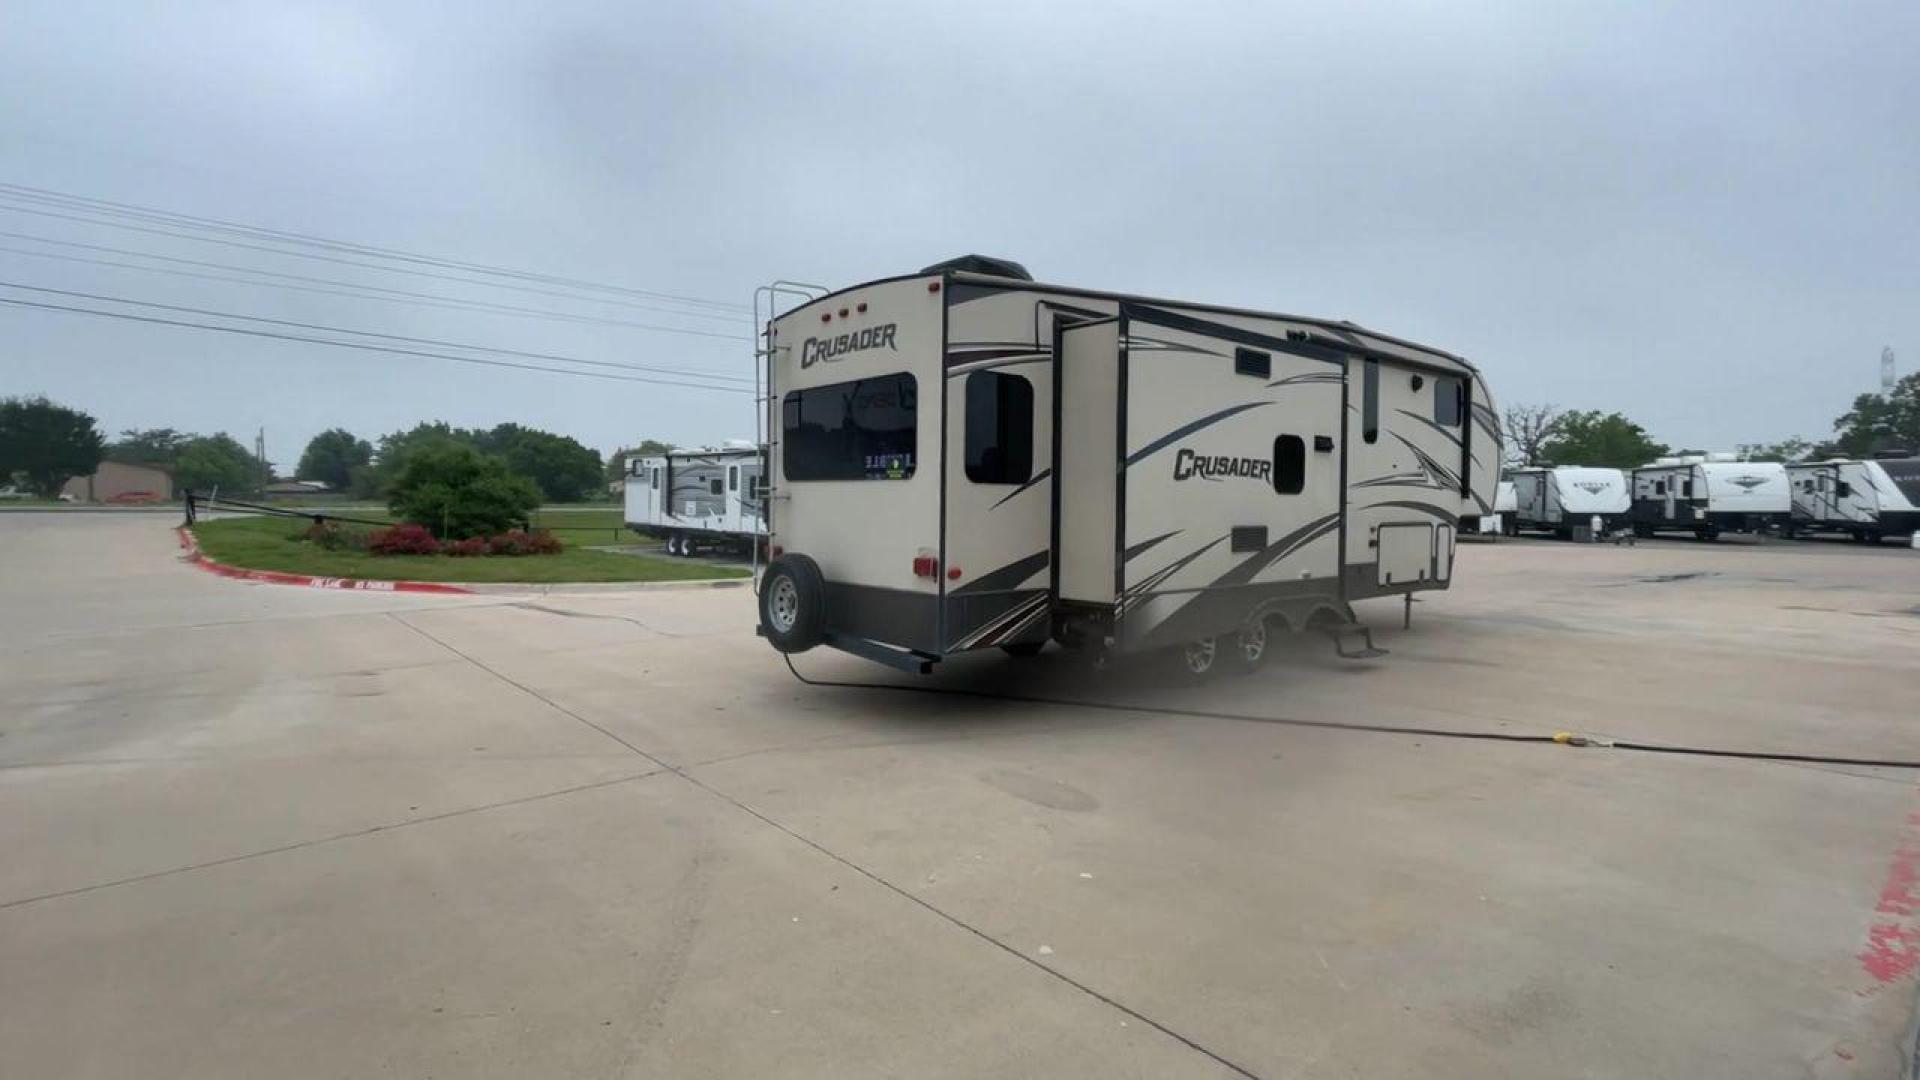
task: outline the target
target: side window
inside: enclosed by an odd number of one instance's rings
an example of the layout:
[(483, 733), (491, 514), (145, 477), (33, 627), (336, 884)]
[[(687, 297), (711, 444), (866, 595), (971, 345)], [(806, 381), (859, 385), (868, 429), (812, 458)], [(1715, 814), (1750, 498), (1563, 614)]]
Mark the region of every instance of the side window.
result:
[(1235, 352), (1235, 370), (1237, 374), (1268, 378), (1271, 374), (1271, 358), (1269, 353), (1239, 346)]
[(660, 470), (658, 466), (651, 469), (651, 475), (650, 486), (656, 488), (660, 487)]
[(1841, 498), (1846, 498), (1850, 497), (1852, 493), (1850, 484), (1845, 481), (1837, 481), (1836, 486), (1836, 495)]
[(1368, 359), (1363, 362), (1362, 408), (1363, 440), (1369, 444), (1377, 443), (1379, 433), (1379, 361)]
[(1034, 446), (1034, 392), (1031, 382), (1022, 376), (995, 371), (976, 371), (968, 376), (965, 389), (965, 430), (964, 463), (966, 479), (981, 484), (1024, 484), (1032, 477)]
[(1464, 404), (1464, 382), (1459, 378), (1440, 376), (1433, 379), (1434, 401), (1433, 416), (1436, 423), (1445, 426), (1458, 426), (1463, 422)]
[(710, 480), (709, 487), (711, 495), (723, 495), (723, 482), (719, 477), (715, 477)]
[(737, 491), (739, 486), (739, 468), (736, 464), (728, 467), (727, 478), (727, 491)]
[(1275, 439), (1273, 449), (1273, 484), (1276, 492), (1283, 495), (1300, 493), (1304, 487), (1306, 452), (1304, 440), (1298, 435), (1281, 435)]
[(1680, 496), (1684, 498), (1693, 498), (1693, 483), (1692, 479), (1688, 479), (1681, 482)]
[(917, 409), (917, 382), (910, 373), (897, 373), (787, 392), (782, 401), (783, 474), (790, 481), (865, 480), (902, 480), (911, 478), (916, 470)]
[(1662, 480), (1655, 480), (1653, 487), (1653, 493), (1656, 495), (1664, 495), (1666, 492), (1666, 481)]

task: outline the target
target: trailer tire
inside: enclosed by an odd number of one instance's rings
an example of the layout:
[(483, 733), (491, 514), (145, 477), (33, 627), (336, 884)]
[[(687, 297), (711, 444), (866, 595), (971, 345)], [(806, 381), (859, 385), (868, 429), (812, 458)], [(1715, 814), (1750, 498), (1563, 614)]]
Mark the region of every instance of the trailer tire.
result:
[(664, 543), (664, 549), (667, 555), (677, 557), (680, 553), (679, 544), (680, 542), (678, 533), (669, 533), (666, 537)]
[(1012, 657), (1024, 659), (1036, 657), (1041, 653), (1045, 646), (1045, 641), (1037, 642), (1016, 642), (999, 646), (1003, 652)]
[(1223, 667), (1223, 654), (1233, 648), (1232, 642), (1209, 636), (1175, 646), (1168, 650), (1176, 675), (1190, 682), (1201, 682), (1210, 678)]
[(764, 634), (776, 650), (785, 653), (804, 652), (821, 643), (825, 633), (825, 583), (817, 564), (804, 554), (783, 554), (772, 561), (763, 577), (759, 594), (760, 619)]
[(1263, 666), (1268, 658), (1275, 627), (1264, 620), (1255, 620), (1234, 635), (1230, 642), (1232, 670), (1244, 674), (1254, 672)]

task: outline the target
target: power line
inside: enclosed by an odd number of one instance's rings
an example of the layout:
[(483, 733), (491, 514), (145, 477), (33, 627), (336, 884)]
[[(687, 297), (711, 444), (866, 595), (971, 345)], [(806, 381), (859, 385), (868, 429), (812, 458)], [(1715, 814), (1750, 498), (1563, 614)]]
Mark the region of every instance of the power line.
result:
[(294, 243), (418, 264), (441, 267), (583, 289), (612, 292), (646, 298), (668, 300), (735, 311), (748, 311), (747, 305), (622, 286), (485, 264), (453, 260), (390, 248), (331, 239), (301, 232), (273, 229), (84, 196), (21, 184), (0, 183), (0, 189), (13, 197), (85, 208), (97, 213), (108, 213), (289, 243)]
[[(340, 287), (407, 298), (407, 302), (425, 302), (432, 306), (452, 306), (567, 322), (607, 325), (725, 340), (745, 341), (752, 339), (745, 335), (643, 323), (609, 317), (550, 311), (429, 293), (424, 293), (340, 280), (307, 276), (141, 251), (0, 230), (0, 236), (40, 243), (146, 259)], [(155, 268), (8, 249), (16, 253), (45, 258), (57, 258), (159, 273), (185, 273)], [(247, 284), (297, 289), (301, 287), (199, 274), (184, 275)], [(303, 289), (307, 291), (329, 292), (325, 290)]]
[(152, 324), (206, 330), (255, 337), (325, 345), (378, 353), (441, 359), (464, 363), (618, 381), (682, 387), (728, 393), (752, 394), (752, 390), (632, 376), (564, 369), (440, 353), (278, 333), (107, 311), (95, 309), (0, 297), (0, 304), (96, 316)]
[[(201, 236), (121, 222), (83, 217), (46, 210), (0, 203), (0, 210), (35, 215), (85, 224), (133, 231), (199, 243), (212, 244), (280, 256), (313, 260), (387, 273), (407, 274), (449, 281), (467, 285), (511, 290), (572, 300), (619, 305), (688, 316), (702, 316), (703, 313), (665, 309), (624, 300), (586, 297), (527, 286), (503, 284), (422, 270), (394, 268), (361, 261), (305, 252), (292, 251), (208, 236)], [(722, 317), (714, 313), (702, 317)]]
[(697, 371), (640, 364), (585, 359), (558, 354), (550, 354), (384, 333), (176, 305), (112, 296), (0, 281), (0, 287), (219, 318), (262, 323), (310, 330), (375, 338), (574, 364), (676, 375), (727, 382), (752, 383), (752, 379), (740, 376), (711, 374)]

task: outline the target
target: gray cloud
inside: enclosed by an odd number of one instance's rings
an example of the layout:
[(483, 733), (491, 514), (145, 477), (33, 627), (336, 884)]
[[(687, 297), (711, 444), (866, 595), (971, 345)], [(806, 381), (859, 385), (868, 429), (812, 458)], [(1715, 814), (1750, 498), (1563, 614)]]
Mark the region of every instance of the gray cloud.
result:
[[(1872, 380), (1882, 344), (1920, 364), (1917, 83), (1909, 53), (1920, 19), (1912, 3), (1857, 4), (1813, 15), (1797, 4), (1709, 3), (1613, 10), (1591, 5), (769, 5), (765, 6), (206, 4), (137, 12), (123, 4), (14, 4), (0, 51), (0, 180), (448, 256), (736, 302), (776, 275), (843, 285), (973, 250), (1019, 258), (1045, 279), (1352, 319), (1475, 357), (1501, 398), (1625, 410), (1670, 442), (1717, 447), (1796, 434), (1816, 436)], [(109, 427), (268, 428), (273, 457), (290, 462), (310, 433), (339, 423), (371, 435), (432, 417), (472, 425), (512, 419), (570, 432), (603, 448), (649, 435), (706, 442), (751, 431), (744, 398), (497, 370), (0, 309), (0, 392), (43, 391), (95, 411)], [(746, 373), (746, 343), (515, 319), (188, 280), (0, 254), (0, 279), (590, 358)], [(0, 229), (429, 291), (459, 287), (0, 212)], [(528, 303), (510, 292), (464, 289), (461, 294)], [(645, 312), (568, 306), (647, 321)]]

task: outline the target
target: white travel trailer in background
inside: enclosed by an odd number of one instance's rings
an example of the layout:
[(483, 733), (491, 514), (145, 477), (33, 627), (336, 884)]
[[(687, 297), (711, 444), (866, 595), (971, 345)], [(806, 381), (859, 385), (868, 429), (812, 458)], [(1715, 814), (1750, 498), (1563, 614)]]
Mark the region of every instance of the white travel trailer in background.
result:
[(1785, 465), (1777, 463), (1739, 462), (1731, 453), (1664, 458), (1633, 472), (1633, 524), (1637, 534), (1648, 537), (1659, 531), (1690, 531), (1702, 540), (1713, 540), (1724, 532), (1761, 532), (1786, 525), (1792, 512)]
[(1594, 530), (1593, 538), (1625, 522), (1630, 506), (1626, 475), (1619, 469), (1569, 466), (1513, 468), (1508, 475), (1513, 485), (1515, 508), (1506, 525), (1510, 536), (1522, 531), (1546, 531), (1568, 539), (1578, 530)]
[(624, 520), (630, 530), (664, 539), (668, 554), (691, 555), (703, 547), (718, 547), (745, 552), (764, 535), (764, 455), (751, 443), (735, 443), (723, 448), (669, 451), (666, 455), (629, 458), (624, 493)]
[(1509, 525), (1517, 508), (1517, 498), (1514, 484), (1508, 480), (1501, 480), (1497, 486), (1492, 513), (1479, 516), (1477, 532), (1492, 537), (1507, 534)]
[(1787, 466), (1792, 493), (1792, 529), (1796, 532), (1840, 531), (1864, 542), (1876, 542), (1886, 536), (1911, 534), (1920, 530), (1920, 457), (1902, 456), (1894, 458), (1859, 460), (1838, 459)]
[(769, 392), (770, 564), (760, 586), (761, 633), (786, 653), (826, 644), (918, 672), (951, 653), (994, 647), (1027, 655), (1052, 639), (1093, 654), (1171, 648), (1194, 674), (1263, 658), (1271, 630), (1354, 627), (1350, 601), (1448, 586), (1459, 520), (1491, 513), (1501, 448), (1492, 400), (1477, 371), (1463, 359), (1343, 323), (1038, 284), (1015, 264), (971, 258), (813, 298), (771, 320), (762, 352)]

